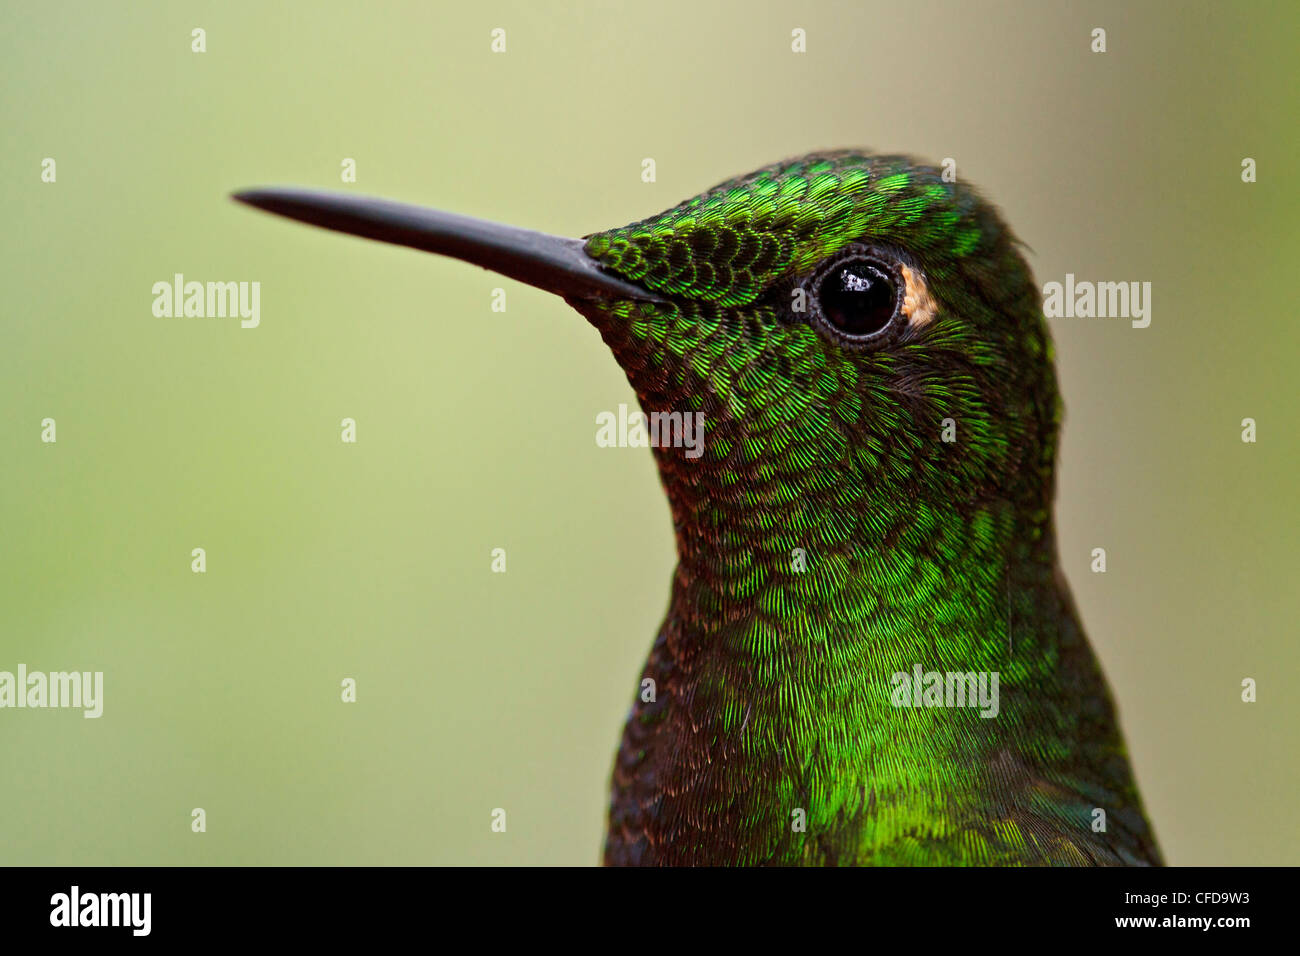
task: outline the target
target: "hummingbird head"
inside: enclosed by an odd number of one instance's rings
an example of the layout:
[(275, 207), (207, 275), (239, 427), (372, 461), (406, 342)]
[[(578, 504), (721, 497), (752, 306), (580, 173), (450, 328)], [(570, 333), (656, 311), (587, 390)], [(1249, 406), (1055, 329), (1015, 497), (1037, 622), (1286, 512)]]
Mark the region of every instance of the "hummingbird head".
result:
[(706, 430), (705, 451), (697, 462), (670, 448), (658, 450), (666, 482), (735, 498), (750, 508), (817, 511), (817, 520), (884, 496), (938, 509), (1011, 497), (1031, 511), (1047, 507), (1059, 409), (1047, 331), (1029, 269), (996, 211), (975, 190), (907, 157), (834, 152), (804, 156), (728, 181), (653, 218), (589, 236), (584, 251), (609, 273), (654, 294), (655, 298), (574, 298), (569, 301), (596, 325), (627, 373), (646, 411), (701, 410)]
[[(575, 241), (383, 201), (290, 190), (259, 190), (235, 196), (245, 203), (325, 227), (455, 256), (558, 293), (595, 325), (624, 369), (647, 415), (666, 415), (655, 453), (673, 509), (683, 561), (729, 540), (750, 547), (759, 539), (776, 551), (803, 543), (841, 548), (852, 539), (888, 539), (899, 508), (913, 521), (935, 525), (949, 512), (1000, 526), (1023, 515), (1037, 538), (1047, 526), (1059, 408), (1046, 326), (1030, 272), (1000, 215), (971, 188), (907, 157), (842, 151), (808, 155), (729, 180), (658, 216)], [(674, 428), (688, 413), (703, 425), (702, 450), (673, 445)]]

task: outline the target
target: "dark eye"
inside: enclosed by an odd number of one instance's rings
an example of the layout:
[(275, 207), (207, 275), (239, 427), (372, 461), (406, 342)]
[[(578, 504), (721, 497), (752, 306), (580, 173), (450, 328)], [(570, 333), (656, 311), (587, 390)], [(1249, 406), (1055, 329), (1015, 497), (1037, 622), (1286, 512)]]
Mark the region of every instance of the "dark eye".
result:
[(854, 258), (833, 264), (814, 284), (813, 293), (822, 320), (838, 334), (852, 341), (861, 341), (873, 338), (889, 328), (899, 308), (898, 284), (891, 267), (873, 258)]

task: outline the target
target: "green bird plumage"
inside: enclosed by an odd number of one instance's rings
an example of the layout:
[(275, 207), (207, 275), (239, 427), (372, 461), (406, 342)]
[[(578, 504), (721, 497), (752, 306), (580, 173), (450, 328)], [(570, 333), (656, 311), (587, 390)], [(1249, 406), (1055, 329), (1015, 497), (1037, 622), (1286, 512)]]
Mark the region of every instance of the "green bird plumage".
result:
[[(806, 156), (733, 179), (652, 219), (590, 236), (562, 280), (460, 242), (381, 227), (350, 212), (342, 223), (283, 193), (244, 194), (254, 205), (337, 229), (456, 255), (559, 292), (601, 332), (647, 412), (701, 412), (706, 428), (701, 456), (661, 445), (653, 451), (671, 507), (679, 555), (666, 618), (655, 639), (616, 759), (604, 857), (608, 864), (809, 864), (816, 865), (1157, 864), (1161, 860), (1137, 793), (1108, 691), (1058, 567), (1051, 509), (1060, 405), (1040, 297), (1013, 237), (994, 209), (972, 189), (906, 157), (837, 152)], [(917, 670), (999, 678), (996, 717), (974, 706), (902, 706), (896, 676)]]

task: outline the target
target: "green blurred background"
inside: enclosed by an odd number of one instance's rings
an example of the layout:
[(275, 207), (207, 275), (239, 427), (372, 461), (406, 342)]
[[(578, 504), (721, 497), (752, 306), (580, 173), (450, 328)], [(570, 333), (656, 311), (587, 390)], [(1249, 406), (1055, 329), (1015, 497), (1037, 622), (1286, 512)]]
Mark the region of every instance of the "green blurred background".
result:
[[(274, 182), (356, 190), (575, 236), (649, 215), (736, 173), (815, 148), (857, 145), (957, 160), (959, 175), (984, 187), (1029, 246), (1037, 278), (1152, 281), (1151, 328), (1098, 318), (1053, 320), (1067, 410), (1057, 506), (1063, 562), (1119, 703), (1141, 788), (1170, 863), (1297, 863), (1297, 531), (1296, 115), (1295, 50), (1300, 11), (1295, 5), (787, 3), (277, 5), (251, 2), (7, 5), (0, 50), (3, 91), (0, 388), (0, 669), (104, 670), (105, 716), (88, 721), (75, 711), (0, 710), (0, 862), (74, 864), (591, 864), (598, 859), (609, 765), (642, 662), (665, 606), (673, 555), (670, 521), (648, 450), (597, 448), (594, 414), (635, 398), (596, 334), (559, 300), (465, 265), (279, 222), (226, 201), (231, 189)], [(179, 271), (191, 279), (261, 281), (261, 321), (154, 318), (151, 287)], [(1089, 573), (1090, 549), (1108, 549), (1108, 574)], [(507, 548), (508, 573), (489, 573), (491, 548)], [(1259, 681), (1259, 703), (1239, 702), (1245, 676)], [(357, 419), (358, 444), (340, 442), (341, 418)], [(358, 680), (358, 703), (339, 702), (342, 678)], [(57, 419), (58, 444), (40, 443), (42, 418)], [(1108, 53), (1089, 52), (1095, 26), (1108, 29)], [(357, 160), (357, 185), (339, 182), (343, 157)], [(507, 30), (507, 54), (488, 51), (492, 28)], [(190, 573), (193, 547), (207, 549), (207, 574)], [(1240, 182), (1245, 156), (1258, 160), (1258, 184)], [(1257, 445), (1238, 437), (1245, 416), (1258, 420)], [(40, 182), (42, 158), (57, 159), (57, 183)], [(191, 808), (207, 810), (207, 833), (191, 833)], [(794, 27), (807, 30), (807, 54), (789, 50)], [(190, 52), (192, 28), (206, 29), (207, 53)], [(508, 312), (490, 311), (495, 286), (507, 288)], [(641, 182), (642, 158), (657, 160), (657, 183)], [(506, 834), (489, 829), (495, 807), (508, 810)]]

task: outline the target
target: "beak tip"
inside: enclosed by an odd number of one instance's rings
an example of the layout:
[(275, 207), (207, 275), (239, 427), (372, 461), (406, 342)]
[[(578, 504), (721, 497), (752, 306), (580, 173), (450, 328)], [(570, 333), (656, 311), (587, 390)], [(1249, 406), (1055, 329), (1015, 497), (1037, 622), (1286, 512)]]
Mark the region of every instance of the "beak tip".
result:
[(234, 202), (254, 208), (269, 211), (274, 211), (278, 199), (282, 201), (285, 197), (281, 195), (277, 195), (277, 191), (273, 189), (257, 188), (249, 188), (240, 190), (230, 193), (229, 198)]

